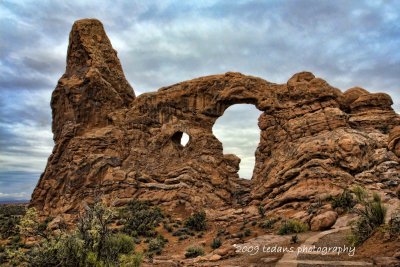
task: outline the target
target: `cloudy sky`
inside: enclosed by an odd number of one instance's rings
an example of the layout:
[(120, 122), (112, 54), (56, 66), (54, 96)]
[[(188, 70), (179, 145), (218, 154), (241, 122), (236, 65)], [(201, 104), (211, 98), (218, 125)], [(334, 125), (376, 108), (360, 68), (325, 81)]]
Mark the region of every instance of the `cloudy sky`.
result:
[[(326, 80), (332, 85), (344, 90), (357, 85), (374, 92), (387, 92), (393, 97), (396, 111), (400, 112), (400, 1), (319, 1), (315, 0), (267, 1), (106, 1), (110, 4), (101, 4), (97, 1), (70, 0), (66, 1), (16, 1), (0, 0), (0, 200), (13, 199), (28, 199), (44, 168), (53, 146), (51, 127), (50, 95), (64, 71), (69, 32), (73, 22), (81, 18), (97, 18), (102, 21), (114, 47), (117, 51), (128, 79), (138, 95), (167, 85), (205, 75), (235, 71), (258, 76), (273, 82), (283, 83), (296, 72), (307, 70)], [(253, 155), (260, 135), (256, 125), (259, 112), (254, 107), (244, 105), (230, 107), (214, 126), (215, 135), (224, 143), (224, 153), (234, 153), (242, 158), (241, 177), (250, 177), (254, 162)]]

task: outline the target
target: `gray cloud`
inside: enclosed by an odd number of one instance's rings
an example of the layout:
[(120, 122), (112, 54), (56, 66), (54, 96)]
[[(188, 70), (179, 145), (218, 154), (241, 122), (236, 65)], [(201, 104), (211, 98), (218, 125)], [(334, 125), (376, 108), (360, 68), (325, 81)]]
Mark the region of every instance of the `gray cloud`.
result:
[(38, 173), (27, 172), (15, 171), (0, 171), (0, 201), (15, 200), (25, 200), (29, 199), (33, 189), (35, 186), (37, 181), (40, 174)]
[(213, 134), (222, 142), (224, 150), (223, 154), (234, 154), (241, 158), (240, 168), (239, 173), (240, 177), (247, 178), (252, 178), (253, 169), (255, 162), (255, 152), (259, 142), (260, 135), (260, 131), (258, 127), (258, 118), (261, 113), (254, 105), (241, 105), (235, 105), (228, 108), (220, 118), (219, 117), (213, 127)]
[[(399, 5), (395, 0), (348, 1), (344, 0), (332, 1), (303, 0), (273, 1), (200, 1), (121, 1), (100, 4), (96, 1), (13, 1), (1, 0), (0, 5), (0, 161), (0, 171), (21, 171), (35, 174), (23, 176), (34, 184), (43, 169), (52, 146), (50, 123), (51, 117), (49, 105), (51, 92), (65, 69), (65, 60), (69, 31), (74, 20), (90, 17), (98, 18), (103, 22), (111, 41), (118, 52), (127, 77), (138, 94), (181, 81), (201, 76), (229, 71), (237, 71), (261, 77), (273, 82), (284, 83), (296, 72), (308, 69), (334, 86), (344, 90), (357, 85), (374, 92), (380, 91), (389, 93), (395, 101), (394, 109), (400, 112), (400, 55), (398, 48), (400, 42)], [(231, 117), (229, 109), (215, 130), (227, 150), (230, 145), (247, 163), (256, 150), (250, 146), (258, 141), (256, 123), (248, 124), (243, 138), (240, 131), (231, 132), (235, 119), (239, 117), (246, 121), (257, 112), (251, 111), (232, 111), (235, 116)], [(253, 167), (251, 162), (241, 167), (250, 173)], [(0, 184), (0, 193), (4, 193), (4, 183)], [(16, 181), (22, 176), (14, 175)]]

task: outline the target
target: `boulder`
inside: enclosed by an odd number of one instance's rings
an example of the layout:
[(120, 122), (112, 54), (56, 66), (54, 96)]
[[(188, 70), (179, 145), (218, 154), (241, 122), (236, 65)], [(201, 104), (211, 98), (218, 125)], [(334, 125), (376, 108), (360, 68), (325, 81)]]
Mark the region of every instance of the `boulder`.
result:
[(327, 211), (323, 213), (318, 215), (313, 218), (312, 219), (310, 223), (311, 229), (313, 231), (318, 231), (330, 229), (335, 223), (338, 217), (338, 215), (336, 212), (332, 211)]

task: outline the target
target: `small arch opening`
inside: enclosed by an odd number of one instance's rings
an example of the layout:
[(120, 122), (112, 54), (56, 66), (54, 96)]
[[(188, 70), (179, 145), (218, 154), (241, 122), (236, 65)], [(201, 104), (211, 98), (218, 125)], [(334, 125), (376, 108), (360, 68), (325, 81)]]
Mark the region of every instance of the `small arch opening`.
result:
[(175, 133), (174, 134), (171, 138), (171, 139), (176, 145), (184, 147), (187, 145), (190, 140), (190, 136), (187, 133), (179, 131)]
[(189, 141), (190, 138), (189, 135), (183, 132), (181, 139), (181, 145), (185, 147)]
[(260, 140), (260, 130), (258, 126), (258, 119), (262, 112), (253, 105), (249, 104), (236, 104), (226, 109), (223, 115), (217, 119), (213, 127), (213, 133), (221, 142), (223, 146), (223, 154), (234, 154), (241, 159), (239, 173), (240, 178), (250, 179), (252, 178), (255, 164), (255, 152)]

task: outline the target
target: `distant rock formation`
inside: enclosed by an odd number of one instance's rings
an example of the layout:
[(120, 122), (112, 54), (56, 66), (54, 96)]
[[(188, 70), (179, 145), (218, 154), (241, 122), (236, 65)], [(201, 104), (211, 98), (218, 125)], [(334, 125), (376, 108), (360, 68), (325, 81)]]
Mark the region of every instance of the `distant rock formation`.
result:
[[(53, 93), (51, 101), (55, 147), (37, 186), (33, 192), (31, 204), (45, 215), (69, 214), (73, 217), (85, 203), (93, 202), (98, 193), (106, 201), (115, 205), (122, 205), (133, 198), (149, 200), (170, 209), (224, 208), (237, 205), (263, 205), (267, 209), (289, 214), (297, 210), (305, 210), (320, 198), (337, 194), (353, 183), (381, 183), (388, 187), (395, 186), (400, 180), (400, 116), (393, 112), (391, 96), (381, 93), (373, 94), (361, 88), (352, 88), (344, 93), (308, 72), (297, 73), (285, 84), (275, 84), (256, 77), (233, 73), (203, 77), (162, 88), (155, 92), (136, 96), (125, 78), (120, 63), (100, 22), (91, 18), (75, 22), (70, 35), (66, 70)], [(252, 104), (263, 112), (259, 118), (260, 142), (256, 151), (256, 162), (252, 180), (240, 179), (238, 175), (240, 159), (234, 155), (224, 155), (222, 145), (212, 132), (213, 125), (229, 106), (241, 103)], [(191, 137), (184, 147), (180, 142), (183, 132)], [(307, 213), (303, 216), (315, 216)]]

